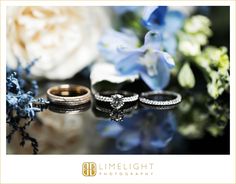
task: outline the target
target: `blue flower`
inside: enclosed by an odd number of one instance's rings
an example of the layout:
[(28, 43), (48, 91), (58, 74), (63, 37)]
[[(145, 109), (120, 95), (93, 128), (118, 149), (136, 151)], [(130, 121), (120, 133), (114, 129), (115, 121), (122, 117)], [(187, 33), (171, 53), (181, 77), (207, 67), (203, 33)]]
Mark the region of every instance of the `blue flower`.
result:
[(118, 32), (112, 29), (111, 29), (107, 31), (106, 32), (99, 42), (98, 44), (98, 48), (103, 57), (107, 59), (107, 60), (111, 62), (116, 63), (126, 56), (126, 55), (119, 52), (118, 50), (122, 48), (131, 49), (135, 48), (139, 46), (139, 41), (136, 35), (132, 31), (127, 29), (123, 29), (122, 32)]
[(121, 32), (111, 31), (105, 35), (99, 43), (99, 48), (104, 57), (108, 60), (116, 64), (116, 68), (120, 73), (122, 75), (139, 74), (145, 83), (153, 90), (158, 90), (162, 89), (168, 85), (170, 77), (170, 69), (175, 65), (173, 59), (167, 52), (163, 52), (161, 43), (162, 41), (161, 35), (156, 31), (150, 31), (145, 35), (144, 42), (143, 46), (139, 47), (137, 46), (139, 45), (138, 40), (134, 33), (130, 32)]
[(159, 6), (157, 7), (145, 7), (143, 12), (142, 21), (143, 24), (147, 29), (152, 30), (156, 30), (160, 32), (161, 33), (162, 41), (162, 45), (165, 50), (169, 53), (173, 55), (175, 55), (176, 50), (177, 46), (177, 43), (175, 35), (177, 31), (179, 31), (183, 25), (184, 20), (184, 16), (181, 12), (177, 11), (168, 11), (166, 6)]
[(153, 7), (149, 6), (144, 8), (143, 15), (142, 20), (143, 18), (143, 23), (145, 26), (146, 27), (151, 30), (151, 29), (155, 28), (159, 28), (161, 26), (165, 25), (165, 18), (167, 11), (167, 7), (165, 6), (161, 6)]
[[(8, 144), (10, 142), (13, 134), (18, 131), (21, 136), (21, 140), (20, 144), (22, 147), (25, 143), (25, 141), (30, 141), (33, 148), (33, 153), (37, 154), (38, 150), (38, 145), (37, 140), (31, 137), (25, 130), (27, 126), (29, 126), (32, 120), (36, 118), (36, 113), (42, 111), (46, 107), (49, 102), (45, 99), (41, 98), (34, 98), (37, 94), (38, 90), (38, 86), (37, 81), (31, 81), (29, 77), (30, 77), (30, 69), (38, 59), (34, 60), (28, 65), (24, 69), (20, 63), (18, 58), (18, 65), (16, 69), (12, 69), (7, 66), (6, 81), (6, 103), (7, 107), (6, 114), (6, 122), (11, 128), (11, 130), (7, 137)], [(26, 90), (31, 89), (28, 91)]]

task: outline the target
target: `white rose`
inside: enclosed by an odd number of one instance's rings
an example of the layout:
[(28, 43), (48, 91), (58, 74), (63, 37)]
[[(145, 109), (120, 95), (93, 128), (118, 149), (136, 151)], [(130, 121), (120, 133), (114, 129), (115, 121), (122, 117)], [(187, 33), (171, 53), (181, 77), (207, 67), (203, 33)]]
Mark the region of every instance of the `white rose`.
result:
[(7, 9), (7, 62), (10, 66), (15, 67), (16, 61), (15, 56), (19, 57), (23, 65), (25, 65), (36, 58), (41, 58), (32, 69), (32, 74), (38, 77), (45, 77), (51, 79), (65, 79), (71, 77), (88, 65), (98, 56), (97, 43), (103, 33), (110, 25), (109, 16), (105, 8), (99, 7), (11, 7)]

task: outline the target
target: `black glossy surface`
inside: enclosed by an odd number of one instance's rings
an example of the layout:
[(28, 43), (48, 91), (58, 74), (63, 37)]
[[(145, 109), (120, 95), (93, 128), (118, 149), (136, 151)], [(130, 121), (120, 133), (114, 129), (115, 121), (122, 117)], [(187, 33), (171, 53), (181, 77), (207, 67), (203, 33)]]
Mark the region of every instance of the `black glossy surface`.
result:
[[(119, 110), (115, 110), (110, 107), (109, 103), (97, 103), (93, 100), (91, 104), (86, 104), (82, 106), (78, 106), (74, 109), (70, 108), (50, 106), (48, 109), (41, 113), (37, 121), (28, 128), (29, 133), (39, 141), (39, 154), (229, 154), (229, 123), (221, 125), (215, 118), (212, 118), (207, 110), (207, 104), (201, 104), (205, 97), (194, 93), (183, 94), (183, 102), (171, 109), (156, 108), (138, 103), (129, 104)], [(8, 152), (18, 154), (31, 154), (30, 144), (23, 148), (18, 146), (16, 135), (14, 141), (9, 145)], [(215, 135), (209, 130), (214, 129)]]

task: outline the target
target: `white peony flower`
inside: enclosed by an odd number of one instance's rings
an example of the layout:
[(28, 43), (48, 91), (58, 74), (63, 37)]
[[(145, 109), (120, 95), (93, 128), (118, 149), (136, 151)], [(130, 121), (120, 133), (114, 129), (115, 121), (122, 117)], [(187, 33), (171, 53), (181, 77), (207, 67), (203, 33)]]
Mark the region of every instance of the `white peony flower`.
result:
[(7, 63), (14, 68), (16, 64), (15, 56), (19, 57), (23, 65), (25, 65), (36, 58), (41, 58), (32, 69), (32, 74), (38, 77), (45, 77), (49, 79), (65, 79), (71, 77), (88, 65), (98, 56), (97, 45), (101, 35), (110, 25), (109, 16), (105, 8), (99, 7), (9, 7), (7, 10)]

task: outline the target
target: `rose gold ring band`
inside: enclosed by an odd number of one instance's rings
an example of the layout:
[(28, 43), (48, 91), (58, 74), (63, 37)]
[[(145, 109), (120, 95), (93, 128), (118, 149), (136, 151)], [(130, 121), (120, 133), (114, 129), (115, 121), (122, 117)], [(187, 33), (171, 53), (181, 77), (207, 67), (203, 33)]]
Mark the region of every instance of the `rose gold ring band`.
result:
[(47, 97), (50, 102), (54, 104), (61, 105), (70, 106), (74, 106), (84, 104), (90, 101), (91, 99), (91, 94), (90, 90), (86, 87), (78, 85), (72, 85), (64, 84), (66, 85), (61, 85), (52, 87), (47, 90)]

